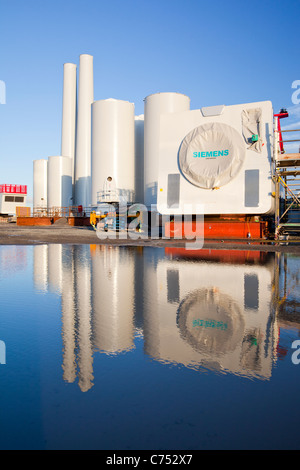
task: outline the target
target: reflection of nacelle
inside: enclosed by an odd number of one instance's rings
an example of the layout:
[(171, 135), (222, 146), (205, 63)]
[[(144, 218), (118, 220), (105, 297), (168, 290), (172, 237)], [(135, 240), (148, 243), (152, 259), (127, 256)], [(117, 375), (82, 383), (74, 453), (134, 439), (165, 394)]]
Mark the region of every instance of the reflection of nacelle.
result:
[[(205, 214), (266, 214), (274, 212), (274, 206), (272, 174), (273, 130), (273, 115), (272, 104), (268, 101), (230, 106), (218, 106), (161, 115), (159, 145), (159, 171), (157, 197), (158, 211), (162, 214), (187, 214), (199, 210)], [(201, 205), (198, 210), (196, 204)]]
[(157, 300), (147, 312), (145, 339), (146, 352), (157, 360), (183, 364), (188, 367), (196, 369), (200, 367), (267, 379), (271, 375), (273, 342), (271, 315), (271, 288), (273, 277), (273, 262), (265, 266), (209, 263), (201, 261), (193, 263), (182, 260), (164, 261), (158, 263), (156, 274), (157, 278)]

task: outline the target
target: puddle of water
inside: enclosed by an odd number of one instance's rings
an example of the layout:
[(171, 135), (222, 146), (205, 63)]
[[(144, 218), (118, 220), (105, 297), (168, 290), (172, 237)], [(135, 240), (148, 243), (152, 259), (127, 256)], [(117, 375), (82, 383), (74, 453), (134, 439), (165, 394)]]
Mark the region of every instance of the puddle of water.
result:
[(38, 448), (43, 449), (180, 449), (297, 448), (298, 400), (300, 388), (296, 342), (300, 331), (299, 256), (256, 251), (218, 250), (188, 250), (172, 248), (49, 245), (25, 246), (0, 246), (0, 339), (6, 355), (0, 366), (1, 382), (0, 445), (2, 449)]

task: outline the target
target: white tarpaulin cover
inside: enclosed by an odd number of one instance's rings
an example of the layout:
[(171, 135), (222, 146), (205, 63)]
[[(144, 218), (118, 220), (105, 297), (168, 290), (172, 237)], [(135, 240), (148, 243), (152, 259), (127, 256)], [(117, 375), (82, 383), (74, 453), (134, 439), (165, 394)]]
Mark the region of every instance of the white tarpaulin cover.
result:
[[(253, 109), (243, 110), (242, 115), (243, 134), (246, 142), (250, 144), (248, 148), (257, 152), (261, 153), (262, 149), (261, 130), (261, 118), (262, 112), (261, 108), (255, 108)], [(258, 135), (258, 140), (254, 142), (251, 141), (253, 135)]]
[(179, 165), (181, 170), (184, 175), (192, 184), (205, 189), (212, 189), (220, 187), (231, 181), (239, 172), (244, 161), (246, 150), (244, 141), (238, 132), (232, 127), (226, 124), (213, 122), (202, 125), (196, 128), (186, 135), (182, 142), (179, 153)]

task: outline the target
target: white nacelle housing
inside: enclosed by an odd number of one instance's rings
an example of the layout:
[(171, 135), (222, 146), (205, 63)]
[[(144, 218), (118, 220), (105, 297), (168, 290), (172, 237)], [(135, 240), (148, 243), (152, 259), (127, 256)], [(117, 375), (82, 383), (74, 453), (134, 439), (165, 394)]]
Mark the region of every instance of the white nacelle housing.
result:
[(176, 113), (162, 114), (160, 120), (158, 191), (157, 201), (159, 212), (163, 214), (263, 214), (273, 213), (274, 209), (272, 170), (273, 144), (273, 109), (270, 101), (228, 106), (218, 106)]

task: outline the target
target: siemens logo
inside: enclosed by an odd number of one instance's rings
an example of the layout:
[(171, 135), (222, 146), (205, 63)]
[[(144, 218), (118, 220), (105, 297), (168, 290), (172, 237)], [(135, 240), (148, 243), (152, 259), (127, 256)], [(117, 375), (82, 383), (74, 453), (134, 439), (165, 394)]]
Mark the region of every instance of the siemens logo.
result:
[(220, 150), (220, 151), (202, 152), (193, 152), (193, 157), (195, 158), (199, 157), (202, 158), (213, 157), (211, 158), (222, 156), (228, 156), (229, 152), (229, 150)]

